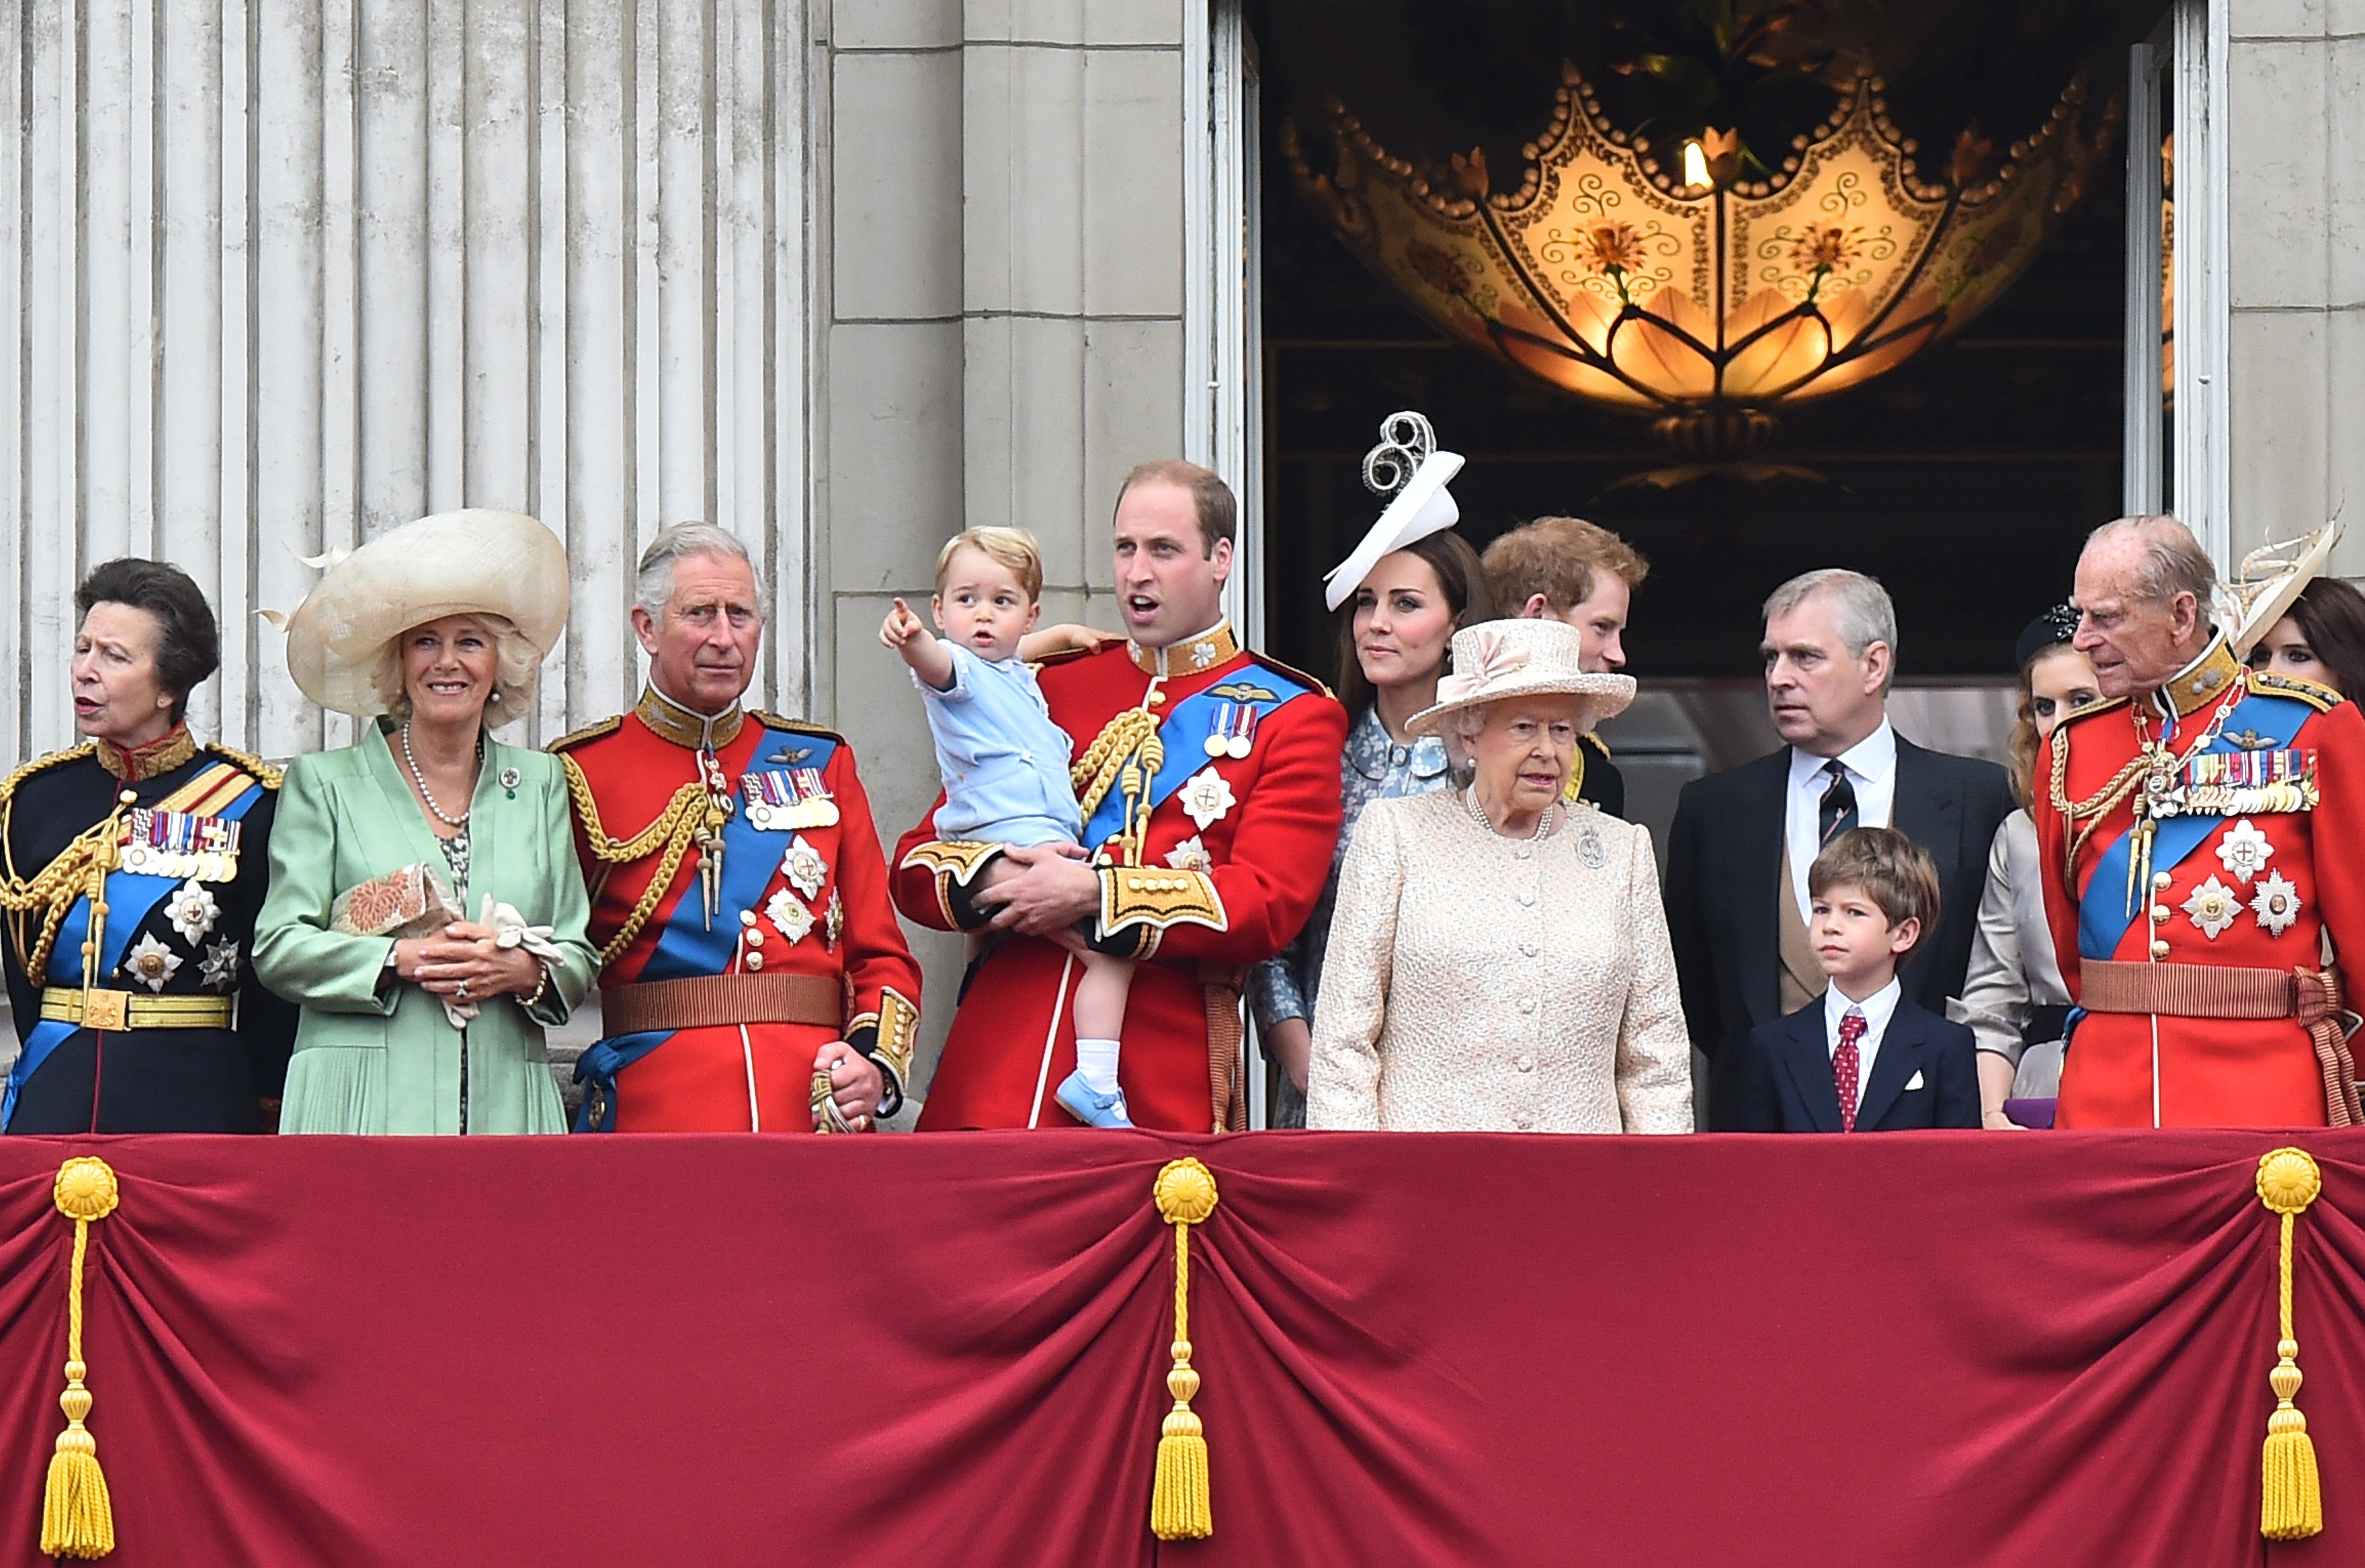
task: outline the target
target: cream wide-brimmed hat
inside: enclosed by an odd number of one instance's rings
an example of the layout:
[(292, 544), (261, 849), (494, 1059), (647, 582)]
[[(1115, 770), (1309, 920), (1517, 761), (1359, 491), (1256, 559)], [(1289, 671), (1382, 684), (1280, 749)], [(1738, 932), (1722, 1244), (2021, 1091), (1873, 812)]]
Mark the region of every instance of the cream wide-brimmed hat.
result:
[(1439, 680), (1437, 703), (1411, 717), (1406, 727), (1414, 734), (1443, 734), (1448, 715), (1512, 698), (1564, 693), (1580, 699), (1579, 733), (1626, 710), (1637, 693), (1634, 678), (1620, 674), (1587, 673), (1581, 669), (1582, 633), (1553, 618), (1491, 621), (1456, 632), (1452, 644), (1452, 672)]
[(1382, 442), (1365, 455), (1362, 472), (1367, 488), (1392, 497), (1377, 520), (1349, 556), (1324, 577), (1327, 609), (1338, 610), (1384, 556), (1455, 525), (1459, 519), (1458, 505), (1447, 487), (1465, 464), (1461, 454), (1435, 450), (1433, 432), (1427, 419), (1415, 411), (1399, 411), (1381, 423)]
[(551, 530), (531, 515), (472, 508), (427, 517), (392, 530), (351, 552), (319, 558), (326, 570), (308, 597), (284, 619), (289, 671), (303, 694), (324, 709), (362, 717), (375, 717), (387, 705), (375, 679), (387, 645), (413, 627), (455, 614), (490, 614), (507, 619), (540, 658), (549, 653), (566, 622), (569, 583), (564, 546)]

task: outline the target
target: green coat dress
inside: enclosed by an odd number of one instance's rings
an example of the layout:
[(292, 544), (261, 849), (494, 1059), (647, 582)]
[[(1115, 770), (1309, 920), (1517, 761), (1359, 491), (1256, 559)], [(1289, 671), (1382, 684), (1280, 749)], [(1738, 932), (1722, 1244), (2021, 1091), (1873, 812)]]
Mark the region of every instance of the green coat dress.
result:
[[(558, 1133), (567, 1129), (545, 1052), (544, 1027), (563, 1025), (594, 980), (599, 961), (587, 935), (588, 902), (576, 854), (565, 778), (556, 758), (488, 739), (471, 808), (470, 917), (486, 893), (514, 906), (530, 924), (553, 926), (553, 941), (566, 953), (542, 999), (529, 1011), (512, 994), (491, 999), (465, 1031), (450, 1025), (439, 997), (397, 978), (386, 964), (393, 941), (329, 931), (331, 904), (340, 891), (422, 861), (444, 873), (444, 857), (380, 729), (349, 748), (299, 757), (287, 767), (272, 840), (272, 884), (255, 927), (254, 967), (264, 986), (302, 1009), (282, 1108), (282, 1132), (368, 1134)], [(501, 782), (508, 769), (518, 775), (513, 791)]]

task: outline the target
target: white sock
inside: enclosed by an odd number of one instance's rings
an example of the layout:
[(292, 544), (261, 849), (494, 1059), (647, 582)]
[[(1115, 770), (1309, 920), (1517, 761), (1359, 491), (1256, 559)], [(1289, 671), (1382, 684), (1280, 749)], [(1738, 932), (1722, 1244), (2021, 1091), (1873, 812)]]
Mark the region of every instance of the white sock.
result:
[(1118, 1040), (1079, 1037), (1076, 1042), (1078, 1068), (1088, 1085), (1097, 1093), (1109, 1094), (1118, 1092), (1118, 1069), (1120, 1044)]

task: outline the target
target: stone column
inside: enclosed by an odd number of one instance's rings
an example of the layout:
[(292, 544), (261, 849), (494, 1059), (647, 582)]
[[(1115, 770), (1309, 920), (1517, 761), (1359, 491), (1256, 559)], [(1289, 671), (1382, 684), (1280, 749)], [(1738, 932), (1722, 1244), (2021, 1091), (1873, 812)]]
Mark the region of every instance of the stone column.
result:
[(2340, 510), (2349, 529), (2334, 566), (2343, 575), (2365, 575), (2365, 0), (2228, 0), (2232, 38), (2228, 61), (2231, 443), (2234, 554), (2314, 529)]
[(567, 643), (549, 661), (533, 740), (620, 709), (637, 687), (641, 657), (625, 623), (633, 559), (662, 524), (703, 516), (740, 533), (783, 589), (776, 649), (756, 696), (804, 702), (807, 265), (806, 6), (797, 0), (0, 0), (0, 555), (11, 575), (0, 659), (0, 760), (66, 745), (72, 588), (89, 565), (125, 553), (173, 559), (207, 588), (223, 625), (224, 673), (192, 695), (202, 731), (276, 756), (343, 741), (352, 725), (312, 710), (286, 676), (280, 639), (252, 611), (294, 607), (316, 576), (294, 557), (360, 543), (425, 512), (478, 505), (536, 513), (566, 541), (575, 589)]
[[(922, 710), (902, 665), (876, 643), (876, 628), (895, 594), (923, 605), (941, 543), (965, 525), (1018, 524), (1043, 542), (1047, 569), (1046, 618), (1112, 621), (1105, 533), (1117, 480), (1137, 462), (1182, 451), (1182, 0), (1070, 0), (1060, 3), (838, 0), (828, 41), (830, 268), (824, 375), (827, 465), (818, 496), (813, 535), (826, 552), (831, 631), (816, 657), (827, 663), (828, 718), (853, 739), (888, 846), (925, 812), (938, 785)], [(950, 1018), (962, 960), (958, 939), (911, 932), (928, 973), (923, 1055), (930, 1062)]]

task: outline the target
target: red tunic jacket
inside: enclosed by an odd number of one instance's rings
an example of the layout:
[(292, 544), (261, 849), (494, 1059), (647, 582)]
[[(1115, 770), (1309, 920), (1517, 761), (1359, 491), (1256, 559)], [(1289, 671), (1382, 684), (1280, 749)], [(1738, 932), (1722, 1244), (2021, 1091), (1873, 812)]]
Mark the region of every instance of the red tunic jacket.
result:
[[(770, 1022), (611, 1035), (587, 1052), (577, 1074), (589, 1086), (581, 1126), (623, 1130), (810, 1130), (813, 1060), (823, 1044), (842, 1037), (883, 1069), (889, 1111), (900, 1101), (916, 1034), (919, 975), (890, 902), (885, 861), (850, 747), (834, 734), (757, 711), (719, 725), (715, 756), (734, 809), (724, 832), (718, 909), (706, 920), (701, 849), (692, 843), (631, 936), (621, 940), (666, 859), (667, 834), (633, 845), (701, 775), (695, 717), (649, 696), (634, 711), (555, 743), (576, 791), (577, 844), (592, 894), (590, 938), (603, 949), (602, 991), (638, 982), (729, 974), (817, 975), (840, 983), (846, 1001), (836, 1026)], [(837, 820), (788, 831), (754, 824), (766, 790), (792, 794), (799, 769), (816, 770)]]
[[(1244, 1124), (1237, 1064), (1239, 984), (1245, 967), (1277, 954), (1303, 926), (1323, 887), (1340, 822), (1339, 761), (1348, 724), (1342, 708), (1315, 681), (1239, 650), (1221, 627), (1188, 641), (1160, 654), (1120, 644), (1048, 663), (1039, 677), (1053, 718), (1086, 755), (1108, 724), (1131, 710), (1154, 715), (1172, 790), (1150, 812), (1137, 867), (1124, 864), (1119, 844), (1087, 826), (1104, 891), (1093, 935), (1098, 946), (1141, 958), (1126, 1001), (1119, 1079), (1136, 1125), (1172, 1131), (1218, 1131)], [(922, 1128), (1074, 1126), (1048, 1094), (1074, 1067), (1073, 987), (1082, 965), (1048, 940), (1003, 939), (975, 967), (930, 1087)], [(934, 808), (897, 846), (894, 895), (907, 917), (943, 930), (976, 929), (985, 924), (966, 889), (998, 847), (937, 838)]]
[[(2315, 683), (2241, 670), (2222, 641), (2161, 693), (2112, 703), (2066, 722), (2039, 757), (2034, 803), (2049, 921), (2072, 1000), (2085, 999), (2081, 959), (2289, 971), (2320, 969), (2325, 933), (2339, 954), (2365, 951), (2365, 723), (2354, 707)], [(2057, 1120), (2064, 1127), (2180, 1126), (2323, 1126), (2326, 1119), (2326, 1090), (2312, 1039), (2296, 1018), (2221, 1019), (2097, 1011), (2077, 1023), (2066, 1059)], [(2202, 790), (2196, 812), (2159, 819), (2147, 875), (2131, 835), (2136, 798), (2157, 775), (2169, 794), (2191, 788), (2185, 765), (2229, 697), (2236, 703), (2202, 760), (2202, 784), (2223, 773), (2240, 780), (2314, 767), (2318, 804), (2299, 810), (2296, 791), (2259, 790), (2212, 801)], [(2169, 728), (2166, 760), (2140, 769), (2139, 717), (2155, 741)], [(2070, 819), (2064, 801), (2101, 809), (2117, 780), (2124, 792), (2089, 834), (2090, 812)]]

